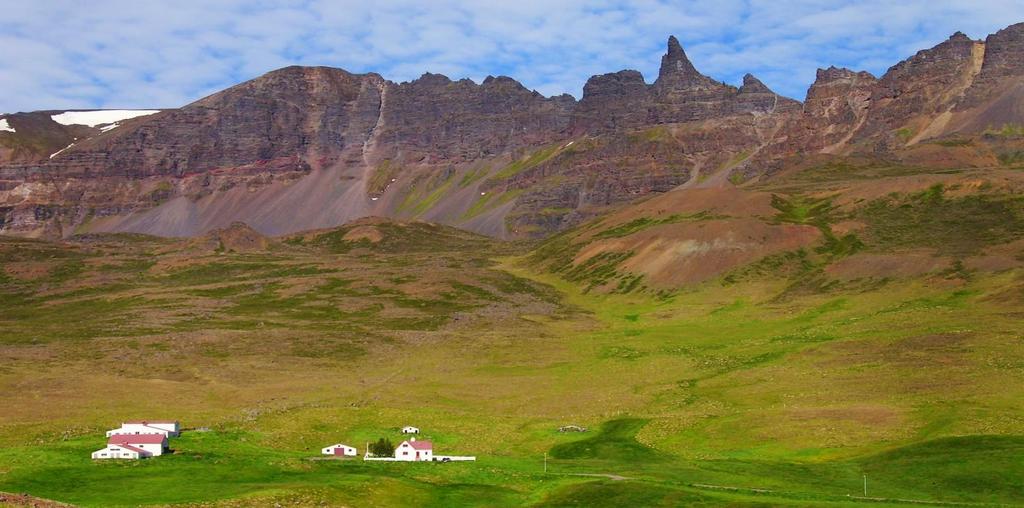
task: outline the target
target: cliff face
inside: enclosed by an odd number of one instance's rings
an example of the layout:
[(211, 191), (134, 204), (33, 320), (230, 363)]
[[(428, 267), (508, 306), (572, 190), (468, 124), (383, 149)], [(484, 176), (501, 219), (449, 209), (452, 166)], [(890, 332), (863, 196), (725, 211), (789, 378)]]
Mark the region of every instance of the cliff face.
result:
[(233, 87), (176, 110), (164, 111), (133, 127), (125, 126), (77, 144), (47, 166), (66, 176), (118, 176), (128, 178), (159, 176), (179, 177), (226, 167), (232, 167), (263, 161), (275, 163), (281, 160), (292, 160), (298, 156), (309, 162), (334, 159), (346, 147), (364, 143), (365, 134), (348, 130), (349, 126), (363, 121), (367, 112), (359, 107), (375, 100), (375, 83), (384, 81), (377, 75), (354, 75), (339, 69), (287, 67)]
[(431, 161), (469, 161), (496, 156), (514, 149), (546, 143), (564, 137), (575, 100), (569, 95), (547, 98), (508, 77), (487, 77), (480, 86), (468, 79), (453, 82), (443, 75), (427, 74), (414, 81), (400, 84), (388, 83), (386, 90), (386, 104), (382, 114), (383, 126), (378, 143), (393, 154), (402, 152)]
[(915, 145), (923, 141), (957, 133), (969, 134), (1024, 123), (1024, 24), (1016, 24), (989, 36), (983, 41), (976, 41), (959, 32), (932, 48), (924, 50), (893, 66), (877, 80), (868, 73), (832, 68), (819, 71), (815, 83), (810, 87), (800, 118), (789, 125), (779, 140), (783, 148), (776, 147), (769, 151), (777, 157), (792, 151), (838, 153), (884, 153)]
[[(626, 70), (589, 78), (579, 102), (568, 96), (547, 98), (508, 77), (488, 77), (482, 84), (430, 74), (408, 83), (392, 83), (375, 74), (355, 74), (327, 67), (289, 67), (272, 72), (177, 109), (129, 120), (112, 129), (57, 125), (44, 112), (4, 116), (20, 132), (0, 131), (0, 233), (34, 236), (66, 236), (79, 231), (132, 231), (168, 235), (198, 235), (242, 220), (266, 235), (332, 226), (366, 215), (433, 220), (500, 237), (541, 236), (574, 224), (618, 204), (684, 185), (721, 184), (734, 172), (747, 176), (777, 172), (791, 158), (809, 154), (892, 153), (934, 138), (1024, 123), (1024, 25), (1014, 25), (977, 42), (960, 33), (891, 67), (882, 77), (835, 67), (820, 70), (803, 104), (778, 95), (749, 73), (738, 88), (700, 74), (674, 36), (669, 39), (657, 79), (649, 85), (638, 71)], [(52, 158), (41, 155), (67, 146)]]
[[(971, 39), (958, 31), (946, 41), (930, 49), (921, 51), (912, 57), (890, 68), (871, 89), (870, 103), (871, 107), (864, 128), (857, 134), (859, 138), (881, 137), (883, 142), (900, 143), (916, 138), (934, 119), (950, 110), (973, 82), (984, 52), (984, 45)], [(898, 134), (900, 128), (908, 129)], [(892, 138), (886, 139), (891, 134)]]
[(961, 125), (950, 127), (954, 130), (970, 131), (1006, 125), (1017, 125), (1024, 124), (1024, 46), (1024, 22), (1006, 28), (988, 36), (982, 46), (983, 56), (977, 75), (956, 106), (955, 111), (963, 116)]

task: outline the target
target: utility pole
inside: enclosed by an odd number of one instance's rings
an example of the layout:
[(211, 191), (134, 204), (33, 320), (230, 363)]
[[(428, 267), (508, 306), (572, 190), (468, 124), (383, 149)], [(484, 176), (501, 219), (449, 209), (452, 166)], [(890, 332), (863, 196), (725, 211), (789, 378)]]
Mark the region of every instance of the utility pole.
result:
[(547, 462), (547, 454), (545, 451), (544, 458), (544, 469), (545, 475), (548, 471)]
[(868, 494), (867, 487), (867, 483), (866, 474), (867, 473), (863, 474), (863, 482), (864, 496), (866, 497)]

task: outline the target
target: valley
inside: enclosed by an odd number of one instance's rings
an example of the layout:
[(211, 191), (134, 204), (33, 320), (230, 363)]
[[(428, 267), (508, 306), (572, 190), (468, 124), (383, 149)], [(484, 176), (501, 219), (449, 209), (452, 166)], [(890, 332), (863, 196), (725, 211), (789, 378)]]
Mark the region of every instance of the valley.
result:
[[(200, 237), (180, 240), (121, 234), (84, 235), (62, 242), (4, 238), (2, 407), (9, 408), (0, 419), (0, 489), (85, 505), (194, 503), (390, 505), (409, 495), (430, 506), (475, 505), (481, 496), (498, 504), (615, 505), (628, 499), (654, 505), (849, 504), (868, 474), (871, 498), (1009, 504), (1021, 501), (1024, 351), (1018, 323), (1024, 289), (1018, 245), (1024, 238), (1020, 172), (984, 169), (867, 180), (811, 171), (745, 190), (681, 189), (538, 243), (506, 242), (427, 223), (368, 219), (338, 228), (269, 239), (241, 224)], [(379, 464), (307, 460), (339, 433), (368, 442), (406, 422), (416, 422), (437, 443), (479, 456), (478, 463)], [(173, 455), (136, 464), (94, 464), (88, 458), (97, 432), (126, 417), (171, 416), (211, 432), (183, 433)], [(683, 234), (687, 249), (661, 244), (657, 252), (676, 253), (665, 272), (652, 260), (633, 265), (653, 230), (663, 243)], [(768, 234), (778, 229), (806, 231), (798, 243), (742, 242), (744, 234)], [(780, 193), (824, 176), (835, 186), (822, 195)], [(692, 230), (703, 226), (735, 241), (702, 243)], [(587, 426), (585, 434), (556, 432), (567, 423)], [(690, 264), (702, 265), (699, 277), (684, 272)], [(575, 474), (621, 475), (625, 481)], [(932, 223), (935, 209), (950, 220)]]

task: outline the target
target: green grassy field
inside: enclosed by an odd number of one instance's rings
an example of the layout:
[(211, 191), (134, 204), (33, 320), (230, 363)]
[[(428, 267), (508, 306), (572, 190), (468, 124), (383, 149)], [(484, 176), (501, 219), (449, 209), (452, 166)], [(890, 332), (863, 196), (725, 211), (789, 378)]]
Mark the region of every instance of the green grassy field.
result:
[[(793, 292), (793, 279), (781, 273), (713, 280), (673, 292), (598, 292), (562, 273), (534, 270), (528, 246), (506, 244), (437, 226), (383, 224), (381, 242), (343, 240), (348, 229), (285, 239), (258, 253), (209, 250), (198, 244), (124, 235), (91, 237), (64, 244), (0, 238), (0, 409), (0, 489), (86, 506), (170, 505), (535, 506), (656, 506), (901, 505), (908, 500), (1005, 505), (1024, 504), (1024, 340), (1019, 324), (1024, 296), (1024, 272), (1017, 268), (972, 272), (968, 278), (940, 272)], [(88, 454), (104, 445), (103, 431), (126, 419), (177, 418), (190, 430), (171, 442), (173, 454), (140, 462), (93, 462)], [(341, 441), (359, 447), (382, 436), (397, 442), (400, 425), (418, 425), (440, 454), (477, 455), (478, 462), (409, 464), (317, 459), (321, 447)], [(587, 433), (559, 433), (558, 426), (586, 425)], [(870, 500), (862, 497), (865, 474)], [(880, 203), (872, 213), (891, 213)]]

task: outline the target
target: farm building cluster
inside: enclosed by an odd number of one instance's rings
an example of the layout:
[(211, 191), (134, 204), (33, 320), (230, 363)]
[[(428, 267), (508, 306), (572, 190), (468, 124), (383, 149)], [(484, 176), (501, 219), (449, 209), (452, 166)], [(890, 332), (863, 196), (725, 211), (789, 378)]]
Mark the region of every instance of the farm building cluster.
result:
[(108, 439), (106, 447), (90, 454), (93, 459), (140, 459), (162, 455), (168, 448), (168, 438), (180, 436), (180, 427), (178, 421), (134, 421), (132, 422), (123, 422), (121, 427), (107, 431), (106, 435)]
[[(180, 426), (178, 421), (133, 421), (122, 423), (121, 427), (107, 431), (106, 435), (108, 439), (106, 447), (91, 453), (92, 459), (138, 459), (159, 456), (167, 452), (169, 438), (180, 436)], [(441, 461), (473, 461), (475, 457), (467, 456), (435, 455), (432, 442), (428, 440), (419, 440), (415, 437), (409, 437), (396, 446), (391, 456), (377, 456), (370, 453), (369, 445), (362, 459), (370, 461), (402, 461), (406, 462)], [(343, 443), (338, 443), (322, 448), (321, 454), (336, 457), (355, 457), (359, 454), (356, 448)], [(401, 429), (402, 434), (420, 434), (420, 429), (408, 426)]]
[[(473, 461), (476, 457), (466, 456), (434, 455), (432, 442), (428, 440), (418, 440), (414, 437), (410, 437), (395, 447), (393, 455), (383, 457), (372, 455), (368, 445), (362, 460), (373, 461), (404, 461), (408, 462), (423, 461)], [(322, 454), (339, 457), (353, 457), (359, 455), (356, 448), (342, 443), (338, 443), (322, 449)], [(419, 434), (420, 430), (416, 427), (406, 426), (401, 429), (401, 434)]]

